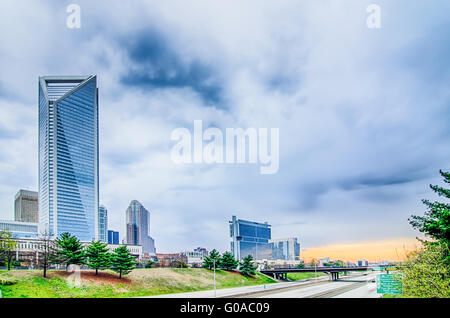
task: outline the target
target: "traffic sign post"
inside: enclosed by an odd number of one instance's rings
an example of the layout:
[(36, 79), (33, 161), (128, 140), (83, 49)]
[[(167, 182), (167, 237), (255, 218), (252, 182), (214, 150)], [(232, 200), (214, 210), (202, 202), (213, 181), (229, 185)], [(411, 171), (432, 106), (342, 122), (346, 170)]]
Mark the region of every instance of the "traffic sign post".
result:
[(378, 274), (377, 277), (376, 281), (377, 285), (377, 293), (382, 294), (401, 294), (403, 293), (402, 276), (401, 274)]

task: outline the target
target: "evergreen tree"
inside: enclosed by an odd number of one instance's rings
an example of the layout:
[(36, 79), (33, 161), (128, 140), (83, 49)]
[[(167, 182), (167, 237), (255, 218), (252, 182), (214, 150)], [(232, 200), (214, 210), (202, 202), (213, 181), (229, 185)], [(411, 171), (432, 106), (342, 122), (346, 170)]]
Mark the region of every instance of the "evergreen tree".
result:
[(240, 269), (240, 271), (243, 275), (248, 276), (255, 275), (256, 273), (256, 268), (257, 268), (253, 263), (253, 257), (250, 255), (246, 256), (248, 257), (244, 257), (239, 269)]
[(134, 269), (136, 265), (134, 258), (130, 253), (126, 246), (122, 246), (116, 249), (115, 249), (111, 257), (111, 269), (116, 272), (119, 273), (119, 277), (122, 278), (122, 275), (126, 275)]
[(214, 261), (216, 269), (219, 265), (220, 260), (220, 256), (219, 252), (215, 249), (214, 249), (210, 252), (209, 256), (206, 256), (203, 261), (202, 266), (204, 268), (213, 269), (214, 267)]
[(59, 251), (60, 256), (59, 258), (61, 263), (66, 265), (66, 269), (71, 264), (81, 265), (85, 264), (86, 256), (85, 251), (81, 243), (78, 238), (66, 232), (61, 234), (59, 238), (55, 240), (55, 244)]
[[(422, 200), (428, 209), (423, 216), (412, 216), (408, 220), (413, 227), (444, 244), (449, 245), (450, 241), (450, 203), (433, 202), (426, 200)], [(437, 186), (438, 185), (430, 185), (430, 188), (440, 196), (450, 199), (450, 189)], [(444, 183), (450, 184), (450, 172), (445, 172), (440, 169), (440, 173), (444, 179)]]
[(219, 267), (226, 270), (233, 270), (237, 267), (239, 263), (233, 256), (230, 252), (225, 252), (220, 259), (219, 263)]
[(108, 268), (110, 265), (110, 254), (108, 249), (107, 244), (100, 241), (93, 241), (87, 248), (86, 252), (87, 260), (87, 266), (90, 268), (95, 269), (97, 276), (98, 274), (98, 270)]

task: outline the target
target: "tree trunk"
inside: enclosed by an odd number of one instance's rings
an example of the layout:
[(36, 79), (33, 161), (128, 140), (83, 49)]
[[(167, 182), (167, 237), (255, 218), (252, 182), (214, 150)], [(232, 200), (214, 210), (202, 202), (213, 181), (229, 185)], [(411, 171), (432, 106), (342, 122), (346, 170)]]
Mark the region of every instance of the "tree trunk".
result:
[(98, 275), (98, 269), (96, 267), (96, 274), (94, 275)]
[(122, 270), (120, 270), (119, 273), (119, 278), (123, 277), (122, 276)]
[(44, 268), (43, 277), (46, 278), (46, 273), (47, 269), (46, 265)]

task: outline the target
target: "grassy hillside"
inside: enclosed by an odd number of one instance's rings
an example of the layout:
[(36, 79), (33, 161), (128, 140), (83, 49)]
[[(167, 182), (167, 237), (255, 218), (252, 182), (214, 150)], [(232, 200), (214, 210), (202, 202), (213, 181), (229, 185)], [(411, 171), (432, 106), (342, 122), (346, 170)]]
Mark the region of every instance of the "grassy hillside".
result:
[[(117, 274), (110, 271), (99, 272), (99, 276), (95, 276), (93, 271), (82, 271), (79, 287), (70, 283), (73, 274), (62, 271), (49, 271), (47, 280), (42, 277), (42, 271), (20, 270), (0, 273), (0, 277), (18, 281), (13, 285), (0, 285), (3, 298), (60, 298), (75, 297), (79, 298), (102, 297), (126, 297), (145, 296), (213, 289), (213, 272), (205, 269), (198, 269), (188, 268), (184, 269), (168, 268), (155, 268), (151, 269), (136, 269), (120, 280)], [(216, 275), (217, 288), (224, 288), (273, 283), (274, 281), (263, 275), (258, 275), (253, 278), (248, 278), (237, 273), (217, 270)]]
[[(287, 277), (291, 280), (297, 280), (310, 279), (314, 279), (315, 277), (315, 273), (313, 272), (300, 272), (296, 273), (288, 273)], [(326, 274), (319, 272), (316, 273), (317, 277), (323, 276), (327, 275)]]

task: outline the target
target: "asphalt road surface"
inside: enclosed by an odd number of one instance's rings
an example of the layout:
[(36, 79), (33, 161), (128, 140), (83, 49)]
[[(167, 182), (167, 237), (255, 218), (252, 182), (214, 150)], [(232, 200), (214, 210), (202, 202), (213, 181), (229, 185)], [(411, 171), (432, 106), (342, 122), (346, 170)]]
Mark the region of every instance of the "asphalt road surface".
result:
[(377, 273), (370, 273), (366, 275), (360, 275), (348, 277), (344, 277), (338, 281), (324, 281), (288, 288), (244, 295), (243, 297), (268, 298), (377, 298), (381, 296), (376, 293), (376, 284), (374, 281)]

